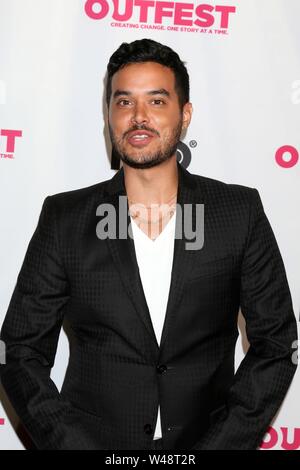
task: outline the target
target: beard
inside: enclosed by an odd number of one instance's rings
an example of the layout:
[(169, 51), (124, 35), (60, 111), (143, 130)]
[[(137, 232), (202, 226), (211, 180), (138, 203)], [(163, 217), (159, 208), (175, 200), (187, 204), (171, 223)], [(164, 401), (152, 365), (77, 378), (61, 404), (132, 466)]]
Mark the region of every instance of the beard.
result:
[(155, 130), (144, 126), (134, 127), (128, 131), (126, 133), (123, 138), (117, 140), (109, 123), (109, 130), (114, 156), (132, 168), (141, 169), (147, 169), (158, 165), (170, 159), (176, 153), (182, 130), (183, 119), (181, 118), (175, 128), (173, 128), (168, 137), (164, 139), (159, 147), (156, 151), (149, 151), (141, 149), (138, 153), (131, 155), (125, 151), (125, 147), (123, 143), (123, 140), (129, 132), (137, 130), (143, 130), (152, 132), (158, 134)]

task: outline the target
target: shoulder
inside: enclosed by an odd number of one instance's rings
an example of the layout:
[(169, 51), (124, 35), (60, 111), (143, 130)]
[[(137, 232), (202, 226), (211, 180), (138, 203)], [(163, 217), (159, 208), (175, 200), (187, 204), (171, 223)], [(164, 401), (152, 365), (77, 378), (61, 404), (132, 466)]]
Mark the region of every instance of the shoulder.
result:
[(229, 183), (224, 181), (195, 174), (191, 174), (200, 193), (204, 195), (206, 203), (217, 203), (223, 206), (228, 206), (232, 208), (237, 206), (252, 205), (253, 201), (260, 198), (258, 191), (256, 188), (234, 183)]
[(106, 180), (89, 186), (76, 189), (53, 194), (46, 197), (42, 206), (53, 209), (56, 213), (65, 214), (78, 214), (86, 211), (89, 207), (94, 206), (95, 203), (100, 202), (105, 198), (107, 186), (112, 179)]
[(205, 192), (210, 196), (227, 195), (227, 196), (234, 195), (236, 196), (241, 195), (252, 196), (253, 192), (257, 191), (255, 188), (235, 183), (230, 183), (220, 180), (207, 177), (200, 175), (195, 174), (191, 174), (198, 186), (204, 188)]
[(48, 197), (53, 203), (58, 205), (63, 204), (76, 204), (77, 201), (87, 200), (92, 197), (97, 196), (101, 197), (106, 188), (107, 184), (110, 180), (106, 180), (101, 182), (85, 187), (67, 191), (62, 192), (53, 194), (48, 196)]
[(223, 220), (232, 225), (237, 224), (250, 226), (251, 220), (255, 218), (257, 214), (261, 214), (264, 210), (260, 195), (256, 188), (236, 183), (227, 182), (207, 177), (201, 175), (191, 174), (192, 178), (194, 179), (196, 191), (198, 191), (199, 197), (199, 203), (204, 203), (205, 212), (219, 221)]

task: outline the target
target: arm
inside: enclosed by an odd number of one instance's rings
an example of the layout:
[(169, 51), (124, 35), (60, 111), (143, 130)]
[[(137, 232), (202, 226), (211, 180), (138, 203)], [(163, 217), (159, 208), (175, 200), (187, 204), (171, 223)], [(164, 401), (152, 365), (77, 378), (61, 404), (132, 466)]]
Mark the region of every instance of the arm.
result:
[(292, 361), (292, 342), (297, 339), (297, 328), (284, 266), (275, 237), (264, 211), (258, 191), (253, 189), (253, 198), (248, 239), (242, 265), (240, 306), (246, 321), (246, 329), (250, 347), (235, 375), (227, 397), (226, 403), (217, 418), (208, 431), (193, 448), (198, 450), (241, 449), (256, 450), (260, 444), (276, 412), (284, 399), (297, 367)]
[(54, 362), (58, 339), (63, 319), (64, 306), (69, 299), (68, 282), (60, 259), (55, 219), (55, 215), (51, 197), (47, 196), (44, 202), (37, 227), (30, 241), (17, 281), (1, 331), (1, 339), (6, 345), (6, 364), (0, 366), (1, 382), (11, 402), (20, 418), (36, 445), (40, 449), (67, 449), (84, 448), (84, 444), (80, 439), (72, 424), (70, 403), (62, 399), (54, 383), (50, 378), (50, 372)]

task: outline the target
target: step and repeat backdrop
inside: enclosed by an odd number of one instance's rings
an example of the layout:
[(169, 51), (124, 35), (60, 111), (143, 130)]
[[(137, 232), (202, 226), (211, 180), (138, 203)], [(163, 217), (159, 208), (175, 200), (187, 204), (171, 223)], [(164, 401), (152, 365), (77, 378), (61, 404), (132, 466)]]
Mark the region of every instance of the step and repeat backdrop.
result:
[[(205, 0), (160, 1), (148, 0), (0, 0), (0, 277), (0, 325), (4, 318), (29, 241), (36, 226), (43, 201), (47, 195), (88, 186), (112, 177), (120, 165), (112, 157), (105, 118), (104, 84), (107, 61), (121, 43), (144, 38), (154, 39), (175, 49), (188, 68), (191, 82), (191, 99), (194, 111), (190, 128), (178, 147), (177, 158), (188, 171), (224, 181), (257, 188), (279, 245), (285, 265), (298, 324), (300, 306), (299, 273), (300, 259), (300, 219), (299, 214), (300, 192), (300, 55), (300, 0)], [(261, 449), (300, 450), (300, 374), (298, 370), (284, 402), (262, 443)], [(30, 443), (4, 392), (0, 388), (0, 449), (30, 449)], [(51, 376), (60, 389), (69, 358), (69, 346), (66, 334), (62, 329), (55, 363)], [(244, 322), (241, 317), (239, 339), (236, 352), (236, 368), (247, 350)]]

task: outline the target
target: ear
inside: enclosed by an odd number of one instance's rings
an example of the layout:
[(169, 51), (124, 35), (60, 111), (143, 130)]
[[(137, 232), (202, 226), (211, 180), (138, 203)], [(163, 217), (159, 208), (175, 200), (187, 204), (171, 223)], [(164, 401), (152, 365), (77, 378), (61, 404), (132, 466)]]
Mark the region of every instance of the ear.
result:
[(189, 102), (184, 105), (182, 113), (183, 113), (183, 119), (182, 130), (186, 130), (188, 127), (191, 121), (193, 110), (192, 103)]

